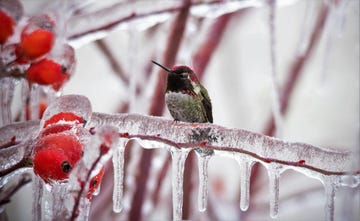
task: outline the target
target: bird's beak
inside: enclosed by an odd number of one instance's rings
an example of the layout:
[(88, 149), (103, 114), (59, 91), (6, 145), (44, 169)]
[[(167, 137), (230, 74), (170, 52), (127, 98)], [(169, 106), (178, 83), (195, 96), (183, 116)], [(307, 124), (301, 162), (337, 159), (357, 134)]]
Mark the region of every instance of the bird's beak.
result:
[(152, 59), (152, 63), (153, 63), (157, 65), (163, 69), (168, 72), (170, 72), (172, 71), (168, 68), (160, 64), (153, 60)]

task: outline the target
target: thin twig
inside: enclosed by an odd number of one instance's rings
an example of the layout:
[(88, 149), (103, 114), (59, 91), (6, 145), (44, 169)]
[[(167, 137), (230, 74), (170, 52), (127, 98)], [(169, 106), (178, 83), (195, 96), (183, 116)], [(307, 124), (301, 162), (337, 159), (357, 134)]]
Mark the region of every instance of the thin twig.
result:
[(105, 41), (106, 40), (100, 39), (95, 41), (96, 44), (100, 50), (107, 59), (107, 60), (110, 64), (113, 70), (127, 86), (129, 84), (129, 80), (128, 76), (124, 73), (124, 71), (117, 60), (116, 59), (111, 51), (111, 50), (107, 45)]

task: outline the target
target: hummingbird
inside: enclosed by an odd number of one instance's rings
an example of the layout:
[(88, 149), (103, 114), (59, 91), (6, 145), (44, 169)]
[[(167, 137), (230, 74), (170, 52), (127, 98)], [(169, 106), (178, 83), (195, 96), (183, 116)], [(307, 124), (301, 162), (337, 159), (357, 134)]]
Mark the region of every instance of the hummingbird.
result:
[[(165, 95), (165, 100), (168, 110), (175, 121), (178, 121), (194, 123), (213, 123), (212, 108), (211, 101), (206, 88), (199, 81), (195, 72), (187, 66), (175, 66), (171, 68), (168, 68), (152, 60), (152, 62), (162, 68), (168, 73), (167, 78), (167, 85)], [(197, 148), (194, 150), (203, 155), (207, 155), (212, 154), (213, 150), (201, 148)]]

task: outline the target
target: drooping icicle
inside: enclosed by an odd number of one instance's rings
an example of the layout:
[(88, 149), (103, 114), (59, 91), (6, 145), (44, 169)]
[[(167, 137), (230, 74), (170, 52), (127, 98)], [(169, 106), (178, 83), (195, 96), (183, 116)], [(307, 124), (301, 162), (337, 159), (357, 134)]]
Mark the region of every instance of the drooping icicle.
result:
[(248, 159), (245, 159), (241, 157), (236, 157), (236, 161), (237, 161), (240, 167), (240, 195), (241, 193), (240, 202), (240, 207), (242, 211), (246, 211), (248, 209), (250, 200), (250, 179), (252, 166), (254, 165), (254, 162)]
[(69, 196), (67, 193), (68, 193), (68, 185), (65, 183), (58, 183), (51, 186), (51, 189), (46, 189), (45, 194), (47, 195), (46, 198), (50, 202), (51, 206), (49, 209), (51, 210), (50, 213), (45, 208), (45, 212), (49, 213), (49, 217), (54, 220), (59, 220), (63, 219), (64, 215), (64, 211), (66, 211), (65, 205), (67, 200)]
[(274, 164), (275, 165), (270, 165), (268, 169), (269, 180), (270, 196), (270, 217), (273, 218), (277, 218), (279, 207), (279, 184), (280, 174), (280, 170), (279, 166)]
[(30, 95), (30, 119), (33, 120), (39, 119), (39, 106), (41, 86), (34, 84), (33, 84), (31, 88)]
[(323, 183), (325, 190), (325, 199), (326, 197), (325, 206), (325, 221), (333, 221), (334, 219), (334, 214), (335, 206), (334, 208), (335, 193), (338, 187), (338, 182), (336, 181), (337, 177), (335, 176), (328, 176), (330, 177), (325, 177)]
[(114, 171), (114, 186), (112, 200), (113, 198), (113, 211), (116, 213), (120, 213), (122, 210), (123, 206), (122, 202), (123, 194), (124, 171), (124, 157), (125, 141), (121, 140), (120, 140), (118, 145), (115, 149), (112, 158), (113, 165)]
[(20, 120), (21, 122), (26, 120), (26, 111), (27, 107), (28, 99), (30, 96), (30, 91), (29, 84), (26, 79), (21, 79), (21, 83), (20, 81), (21, 87), (21, 105)]
[(77, 215), (76, 220), (88, 220), (90, 209), (91, 203), (92, 202), (85, 197), (82, 197), (80, 200), (79, 210), (78, 210), (79, 212), (78, 217)]
[(0, 126), (7, 125), (11, 123), (12, 122), (11, 105), (15, 87), (16, 80), (11, 78), (2, 78), (0, 82), (0, 107), (1, 105), (0, 112)]
[(33, 221), (38, 221), (42, 220), (42, 203), (43, 187), (43, 183), (42, 179), (35, 175), (33, 181), (33, 188), (32, 186), (33, 194), (33, 206), (32, 204)]
[(207, 206), (208, 186), (208, 163), (211, 157), (211, 155), (206, 155), (196, 154), (197, 156), (198, 162), (199, 182), (198, 202), (198, 208), (200, 212), (204, 212), (205, 211)]
[(182, 220), (183, 197), (183, 178), (185, 161), (190, 150), (191, 149), (181, 149), (171, 148), (170, 151), (172, 158), (172, 186), (173, 208), (173, 220), (176, 221)]

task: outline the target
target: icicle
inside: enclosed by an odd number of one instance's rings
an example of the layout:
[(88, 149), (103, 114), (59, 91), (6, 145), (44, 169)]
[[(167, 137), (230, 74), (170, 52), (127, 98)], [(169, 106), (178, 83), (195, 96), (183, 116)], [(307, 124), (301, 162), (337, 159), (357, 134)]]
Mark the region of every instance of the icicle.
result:
[(46, 199), (50, 202), (49, 207), (50, 212), (45, 209), (45, 212), (48, 212), (47, 217), (54, 220), (59, 220), (63, 219), (64, 213), (66, 211), (65, 204), (66, 206), (66, 201), (69, 196), (67, 193), (68, 193), (68, 184), (64, 183), (58, 183), (60, 184), (55, 184), (46, 190)]
[(207, 202), (208, 188), (207, 189), (208, 183), (208, 163), (211, 157), (211, 155), (208, 155), (204, 156), (196, 153), (198, 161), (199, 177), (199, 184), (198, 203), (198, 207), (200, 212), (204, 212), (205, 211), (207, 206)]
[(242, 211), (246, 211), (248, 209), (250, 200), (250, 179), (252, 166), (254, 165), (254, 162), (250, 160), (242, 158), (243, 157), (236, 157), (236, 159), (240, 167), (240, 195), (240, 207)]
[(281, 166), (276, 165), (272, 163), (268, 169), (269, 178), (270, 196), (270, 217), (272, 218), (276, 218), (278, 214), (279, 200), (279, 184), (280, 174), (280, 170), (279, 170)]
[(20, 121), (22, 122), (26, 120), (26, 112), (28, 99), (30, 96), (30, 91), (29, 84), (26, 79), (21, 79), (21, 106)]
[(325, 221), (333, 221), (334, 219), (334, 214), (335, 206), (334, 208), (335, 193), (338, 186), (338, 182), (336, 180), (337, 177), (335, 176), (324, 177), (323, 183), (325, 190), (325, 195), (326, 199), (325, 206)]
[(80, 201), (80, 205), (78, 209), (79, 214), (78, 215), (76, 218), (76, 220), (88, 220), (89, 214), (91, 203), (92, 202), (85, 197), (81, 197)]
[(122, 210), (123, 206), (122, 202), (123, 194), (124, 171), (124, 155), (125, 143), (126, 142), (121, 139), (119, 142), (118, 146), (115, 148), (112, 159), (114, 170), (114, 178), (113, 201), (113, 211), (116, 213), (120, 213)]
[(33, 84), (31, 88), (30, 97), (30, 119), (33, 120), (39, 119), (39, 106), (40, 90), (40, 86), (35, 84)]
[(172, 184), (173, 206), (173, 220), (175, 221), (182, 220), (183, 195), (183, 181), (184, 167), (185, 161), (190, 150), (191, 149), (186, 149), (182, 150), (182, 149), (171, 148), (170, 151), (172, 158)]
[(16, 79), (7, 78), (3, 78), (0, 83), (1, 87), (0, 88), (0, 106), (1, 104), (0, 112), (1, 116), (0, 117), (0, 124), (1, 126), (10, 124), (12, 122), (11, 105), (12, 100), (14, 92)]
[(43, 186), (43, 181), (39, 177), (35, 175), (34, 177), (33, 184), (33, 188), (32, 186), (33, 192), (33, 206), (32, 210), (33, 216), (33, 221), (38, 221), (42, 220), (42, 204)]

